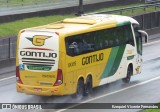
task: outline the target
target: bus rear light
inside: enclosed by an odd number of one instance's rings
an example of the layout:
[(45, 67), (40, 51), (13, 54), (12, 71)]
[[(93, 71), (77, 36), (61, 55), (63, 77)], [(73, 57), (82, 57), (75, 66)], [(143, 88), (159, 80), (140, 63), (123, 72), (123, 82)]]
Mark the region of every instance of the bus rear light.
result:
[(62, 82), (63, 79), (63, 77), (62, 70), (60, 69), (58, 69), (56, 83), (55, 81), (54, 86), (58, 86), (62, 84), (63, 80)]
[(57, 35), (59, 35), (59, 33), (57, 32), (54, 33)]
[(21, 34), (25, 32), (25, 30), (23, 30), (20, 32)]
[(17, 65), (16, 70), (16, 79), (18, 83), (22, 84), (22, 80), (21, 82), (20, 76), (19, 67)]

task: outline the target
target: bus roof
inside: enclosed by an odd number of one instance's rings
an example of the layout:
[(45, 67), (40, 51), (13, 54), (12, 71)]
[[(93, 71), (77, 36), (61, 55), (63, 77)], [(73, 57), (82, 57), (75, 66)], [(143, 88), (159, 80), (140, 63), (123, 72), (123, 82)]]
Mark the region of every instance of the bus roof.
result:
[(129, 23), (139, 24), (136, 20), (130, 17), (118, 15), (104, 14), (92, 14), (90, 15), (83, 15), (79, 17), (71, 18), (64, 19), (64, 20), (53, 23), (47, 25), (41, 26), (36, 27), (27, 29), (26, 30), (43, 31), (58, 32), (56, 33), (62, 34), (66, 36), (68, 36), (73, 35), (81, 33), (86, 32), (108, 28), (119, 26)]

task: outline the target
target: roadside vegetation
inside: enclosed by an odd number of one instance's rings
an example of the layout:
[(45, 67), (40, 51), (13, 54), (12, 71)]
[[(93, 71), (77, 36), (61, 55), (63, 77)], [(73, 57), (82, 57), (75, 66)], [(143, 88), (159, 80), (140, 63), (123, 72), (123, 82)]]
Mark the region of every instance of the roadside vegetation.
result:
[(143, 112), (160, 112), (160, 109), (146, 109), (148, 110), (144, 110)]
[[(139, 111), (142, 112), (160, 112), (160, 109), (146, 109), (147, 110)], [(158, 104), (158, 107), (160, 108), (160, 104)]]
[(63, 16), (58, 15), (56, 16), (37, 17), (31, 18), (15, 21), (16, 22), (12, 22), (1, 24), (0, 25), (0, 36), (1, 38), (6, 37), (16, 36), (21, 29), (32, 27), (43, 25), (51, 23), (56, 21), (61, 20), (68, 17), (73, 17), (73, 15), (67, 15)]
[(22, 6), (27, 5), (33, 5), (36, 4), (34, 5), (38, 4), (49, 3), (53, 3), (61, 1), (59, 0), (0, 0), (0, 7), (9, 6), (20, 6), (24, 5)]
[[(10, 37), (12, 36), (16, 36), (21, 29), (37, 26), (43, 25), (55, 22), (56, 21), (62, 20), (62, 19), (70, 17), (74, 17), (75, 15), (73, 14), (71, 15), (58, 15), (42, 17), (36, 17), (20, 20), (12, 22), (0, 24), (0, 38)], [(150, 8), (146, 8), (146, 10), (142, 9), (136, 9), (132, 11), (133, 10), (127, 11), (123, 11), (122, 15), (133, 16), (131, 15), (136, 15), (148, 12), (152, 12), (155, 11), (155, 7), (148, 7)], [(143, 4), (132, 4), (134, 5), (129, 5), (113, 7), (100, 9), (93, 12), (105, 11), (117, 9), (128, 7), (141, 5)], [(160, 6), (158, 9), (158, 6), (156, 10), (160, 10)], [(114, 13), (117, 14), (121, 14), (119, 13)]]

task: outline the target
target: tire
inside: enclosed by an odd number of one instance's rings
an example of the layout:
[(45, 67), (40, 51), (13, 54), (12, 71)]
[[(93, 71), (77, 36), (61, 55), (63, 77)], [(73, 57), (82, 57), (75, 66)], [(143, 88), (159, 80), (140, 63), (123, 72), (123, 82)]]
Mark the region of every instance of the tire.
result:
[(77, 88), (76, 93), (72, 96), (75, 98), (82, 98), (84, 95), (84, 81), (81, 79), (80, 79), (77, 84)]
[(92, 87), (92, 77), (90, 76), (88, 77), (87, 78), (87, 79), (85, 87), (85, 96), (87, 96), (91, 94), (92, 94), (93, 90)]
[(125, 83), (129, 83), (132, 75), (133, 75), (133, 69), (130, 65), (127, 70), (127, 76), (121, 80)]

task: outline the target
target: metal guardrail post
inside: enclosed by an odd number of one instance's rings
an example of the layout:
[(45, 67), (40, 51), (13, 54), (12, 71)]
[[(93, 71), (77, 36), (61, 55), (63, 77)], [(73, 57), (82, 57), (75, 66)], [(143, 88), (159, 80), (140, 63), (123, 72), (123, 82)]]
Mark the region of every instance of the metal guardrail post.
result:
[(8, 53), (8, 57), (10, 60), (11, 54), (10, 55), (11, 46), (10, 48), (11, 44), (10, 46), (11, 41), (10, 37), (9, 39), (8, 46), (9, 44), (8, 48), (9, 48)]
[(123, 10), (121, 10), (120, 13), (121, 16), (123, 11)]
[(152, 23), (153, 25), (152, 20), (152, 14), (149, 14), (150, 18), (150, 25), (149, 29), (153, 28), (152, 27)]
[(132, 9), (132, 16), (134, 12), (134, 9)]
[(158, 25), (160, 29), (160, 12), (158, 12), (157, 15), (158, 21)]
[(25, 5), (23, 4), (24, 0), (22, 0), (22, 6)]
[(38, 1), (36, 0), (35, 1), (35, 5), (38, 5)]
[(84, 14), (83, 7), (83, 0), (79, 0), (79, 10), (77, 14), (75, 15), (79, 16), (83, 14)]
[(157, 6), (155, 4), (155, 10), (157, 10)]
[(9, 1), (7, 0), (7, 9), (9, 6), (8, 5)]

